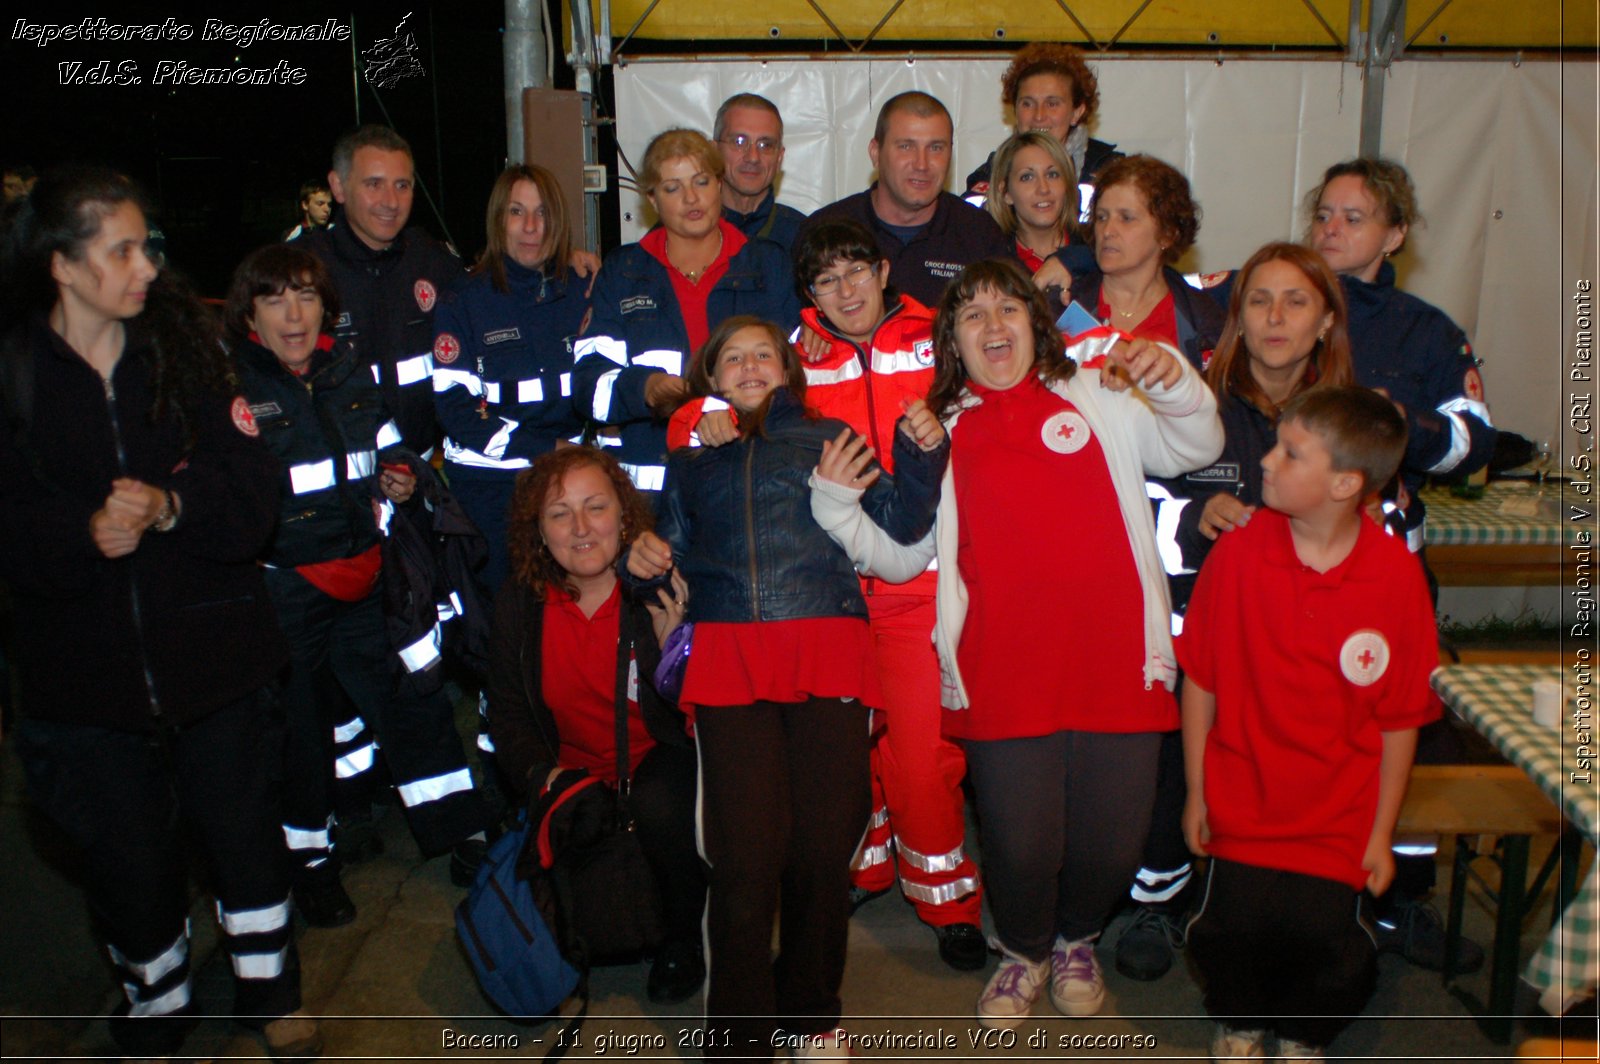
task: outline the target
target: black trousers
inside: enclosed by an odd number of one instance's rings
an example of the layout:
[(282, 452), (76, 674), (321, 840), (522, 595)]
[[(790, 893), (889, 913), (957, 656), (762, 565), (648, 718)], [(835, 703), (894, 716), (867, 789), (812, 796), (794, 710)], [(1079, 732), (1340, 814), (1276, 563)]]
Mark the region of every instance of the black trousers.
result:
[(280, 762), (262, 752), (280, 749), (281, 722), (266, 691), (226, 706), (165, 738), (94, 727), (24, 719), (15, 736), (34, 802), (84, 854), (86, 900), (124, 985), (127, 1001), (112, 1022), (112, 1035), (129, 1056), (158, 1056), (176, 1053), (189, 1025), (178, 1018), (191, 1013), (187, 873), (191, 846), (198, 846), (212, 879), (223, 943), (230, 955), (235, 977), (235, 1016), (256, 1026), (301, 1007), (299, 967), (290, 927), (289, 872), (279, 822)]
[(630, 803), (641, 847), (654, 873), (664, 904), (668, 939), (699, 941), (707, 889), (704, 865), (697, 851), (695, 829), (697, 758), (693, 748), (657, 745), (646, 754), (632, 774)]
[[(424, 854), (438, 854), (486, 826), (489, 815), (473, 782), (449, 702), (443, 691), (421, 698), (398, 696), (389, 668), (380, 593), (356, 603), (342, 602), (322, 592), (292, 570), (270, 569), (265, 572), (268, 591), (291, 648), (291, 672), (282, 694), (286, 720), (284, 832), (299, 868), (322, 867), (331, 854), (330, 828), (335, 780), (352, 781), (369, 771), (379, 748), (407, 813), (410, 828)], [(359, 711), (359, 723), (352, 722), (335, 683)]]
[(1188, 888), (1192, 881), (1192, 859), (1182, 832), (1182, 814), (1187, 794), (1181, 730), (1162, 733), (1158, 758), (1155, 795), (1149, 834), (1131, 892), (1133, 901), (1167, 912), (1181, 911), (1190, 895)]
[(1036, 962), (1048, 958), (1057, 935), (1071, 942), (1097, 934), (1128, 887), (1146, 839), (1154, 795), (1159, 733), (1096, 733), (1068, 731), (1039, 737), (964, 742), (981, 825), (984, 882), (997, 934), (1006, 950)]
[[(771, 1060), (775, 1031), (805, 1036), (831, 1030), (839, 1021), (849, 919), (850, 861), (871, 816), (868, 710), (858, 702), (813, 698), (805, 702), (696, 708), (696, 728), (701, 774), (701, 847), (708, 866), (709, 893), (706, 919), (708, 1056)], [(779, 954), (775, 962), (771, 954), (773, 920), (779, 920)]]
[(1376, 983), (1376, 945), (1359, 912), (1361, 892), (1334, 880), (1211, 858), (1201, 905), (1188, 930), (1188, 945), (1204, 982), (1206, 1010), (1231, 1029), (1276, 1031), (1277, 1035), (1324, 1048), (1366, 1006)]

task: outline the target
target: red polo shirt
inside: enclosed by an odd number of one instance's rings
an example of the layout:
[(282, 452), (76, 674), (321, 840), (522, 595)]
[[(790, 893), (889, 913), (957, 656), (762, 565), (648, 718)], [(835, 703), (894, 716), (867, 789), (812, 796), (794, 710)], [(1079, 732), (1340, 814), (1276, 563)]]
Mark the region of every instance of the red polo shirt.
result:
[[(542, 662), (541, 694), (554, 715), (560, 737), (559, 766), (581, 768), (609, 782), (616, 782), (615, 689), (621, 606), (620, 583), (593, 617), (587, 617), (564, 591), (550, 586), (546, 591), (541, 647)], [(637, 661), (630, 662), (628, 681), (628, 751), (631, 772), (655, 744), (644, 724), (638, 703)]]
[(726, 220), (718, 220), (723, 240), (718, 256), (706, 269), (697, 281), (691, 282), (670, 263), (666, 250), (667, 233), (664, 227), (654, 228), (639, 241), (641, 247), (665, 266), (683, 319), (689, 343), (689, 351), (686, 356), (699, 350), (709, 337), (711, 324), (708, 319), (708, 302), (710, 294), (727, 271), (730, 261), (747, 243), (746, 237)]
[(1204, 764), (1211, 853), (1225, 859), (1332, 879), (1360, 889), (1368, 876), (1360, 865), (1375, 819), (1383, 731), (1415, 728), (1438, 718), (1441, 708), (1427, 681), (1438, 660), (1435, 621), (1422, 570), (1403, 542), (1365, 520), (1350, 556), (1324, 574), (1299, 561), (1286, 516), (1262, 507), (1245, 527), (1220, 536), (1199, 576), (1176, 650), (1186, 677), (1217, 698), (1216, 718), (1206, 742)]

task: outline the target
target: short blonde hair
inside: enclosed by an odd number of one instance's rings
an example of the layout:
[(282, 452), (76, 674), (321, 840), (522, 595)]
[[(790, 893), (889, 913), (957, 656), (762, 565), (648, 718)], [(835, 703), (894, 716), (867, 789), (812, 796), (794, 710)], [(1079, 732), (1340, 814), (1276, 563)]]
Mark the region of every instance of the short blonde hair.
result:
[(644, 155), (639, 176), (641, 190), (647, 195), (653, 194), (660, 180), (660, 169), (672, 159), (687, 158), (697, 163), (703, 171), (713, 174), (719, 181), (723, 178), (725, 166), (722, 154), (711, 141), (698, 131), (681, 128), (673, 128), (659, 134), (651, 140)]

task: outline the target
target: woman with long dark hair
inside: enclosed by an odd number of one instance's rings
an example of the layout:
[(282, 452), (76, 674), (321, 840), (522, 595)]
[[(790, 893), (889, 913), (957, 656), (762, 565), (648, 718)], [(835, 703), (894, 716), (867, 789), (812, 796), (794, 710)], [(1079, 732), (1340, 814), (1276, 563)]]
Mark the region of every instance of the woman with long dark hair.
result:
[(151, 252), (142, 199), (128, 178), (106, 170), (78, 169), (46, 175), (10, 220), (1, 273), (7, 303), (0, 324), (1, 465), (0, 569), (26, 622), (17, 632), (24, 717), (15, 737), (35, 803), (83, 853), (88, 902), (128, 997), (111, 1024), (116, 1042), (132, 1057), (176, 1053), (193, 1012), (188, 947), (187, 840), (196, 839), (212, 873), (222, 937), (235, 975), (233, 1015), (261, 1030), (275, 1057), (315, 1055), (321, 1042), (315, 1023), (302, 1015), (298, 963), (291, 937), (288, 870), (277, 813), (277, 765), (260, 751), (277, 749), (282, 733), (267, 686), (287, 658), (255, 561), (277, 516), (276, 465), (234, 384), (211, 315)]

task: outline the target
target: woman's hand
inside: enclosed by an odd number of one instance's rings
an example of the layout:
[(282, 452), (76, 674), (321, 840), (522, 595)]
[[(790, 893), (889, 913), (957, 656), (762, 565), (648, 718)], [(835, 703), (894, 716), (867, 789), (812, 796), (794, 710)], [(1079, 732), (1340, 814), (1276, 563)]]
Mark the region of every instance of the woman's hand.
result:
[(1220, 534), (1245, 525), (1258, 507), (1245, 504), (1233, 495), (1220, 493), (1207, 500), (1200, 517), (1198, 526), (1200, 533), (1210, 540), (1216, 540)]
[(1052, 256), (1045, 259), (1040, 269), (1033, 274), (1033, 282), (1038, 289), (1045, 291), (1053, 287), (1059, 287), (1064, 293), (1070, 290), (1073, 276), (1057, 257)]
[[(573, 248), (569, 257), (569, 265), (580, 278), (587, 278), (589, 283), (585, 290), (585, 297), (591, 296), (601, 264), (601, 258), (594, 253), (581, 248)], [(580, 335), (586, 331), (590, 315), (586, 313), (583, 326), (579, 330)]]
[(127, 529), (141, 533), (157, 520), (166, 502), (165, 492), (161, 489), (132, 478), (119, 478), (112, 483), (112, 491), (106, 500), (105, 509), (113, 518), (121, 522)]
[(901, 419), (899, 427), (902, 432), (914, 441), (924, 452), (936, 450), (946, 438), (946, 430), (923, 399), (902, 401), (902, 410), (905, 416)]
[(1134, 338), (1115, 345), (1107, 356), (1107, 364), (1113, 374), (1123, 375), (1132, 382), (1148, 390), (1158, 384), (1170, 388), (1182, 378), (1182, 366), (1177, 358), (1165, 347), (1143, 338)]
[(659, 605), (646, 603), (645, 607), (650, 615), (658, 647), (663, 646), (668, 635), (684, 620), (687, 610), (688, 586), (680, 571), (673, 570), (669, 586), (658, 589), (657, 594)]
[(802, 321), (800, 329), (800, 344), (802, 357), (806, 363), (816, 363), (822, 361), (831, 349), (832, 343), (827, 337), (811, 328), (809, 324)]
[(646, 402), (660, 417), (668, 417), (688, 399), (688, 385), (682, 378), (665, 372), (650, 374), (645, 384), (644, 396)]
[(672, 546), (652, 532), (647, 531), (641, 534), (632, 544), (627, 563), (628, 572), (639, 580), (652, 580), (668, 572), (673, 566)]
[(384, 466), (379, 483), (380, 489), (386, 498), (397, 504), (405, 504), (413, 494), (416, 484), (416, 476), (408, 469), (403, 471)]
[(833, 441), (824, 440), (822, 452), (817, 468), (817, 473), (821, 478), (849, 488), (864, 490), (878, 479), (881, 470), (875, 467), (868, 470), (873, 458), (873, 452), (864, 437), (854, 435), (846, 426)]
[(131, 529), (124, 524), (121, 518), (115, 516), (103, 508), (91, 515), (90, 524), (91, 536), (95, 545), (105, 557), (112, 559), (121, 558), (134, 552), (138, 546), (143, 531)]

